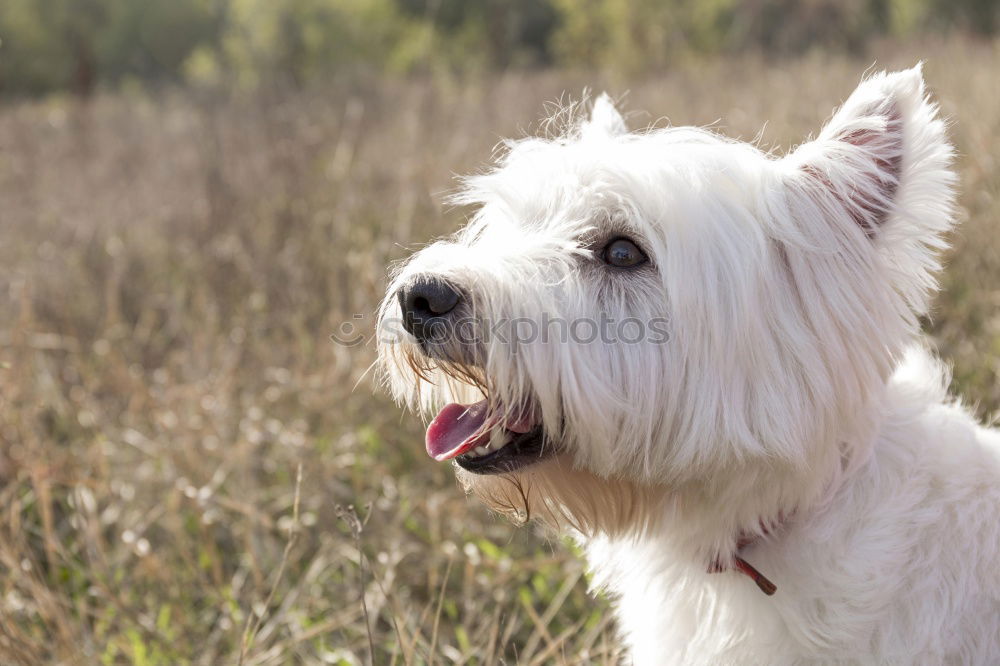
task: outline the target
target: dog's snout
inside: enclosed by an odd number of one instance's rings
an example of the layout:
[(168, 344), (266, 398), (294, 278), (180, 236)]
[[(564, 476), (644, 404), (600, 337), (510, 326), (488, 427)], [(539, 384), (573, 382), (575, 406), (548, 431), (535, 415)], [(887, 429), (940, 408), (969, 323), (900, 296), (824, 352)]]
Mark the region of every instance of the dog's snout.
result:
[(434, 335), (434, 326), (443, 323), (443, 317), (454, 310), (461, 300), (461, 296), (457, 290), (443, 280), (428, 276), (418, 276), (400, 289), (397, 294), (403, 317), (403, 323), (406, 330), (420, 340), (427, 340)]

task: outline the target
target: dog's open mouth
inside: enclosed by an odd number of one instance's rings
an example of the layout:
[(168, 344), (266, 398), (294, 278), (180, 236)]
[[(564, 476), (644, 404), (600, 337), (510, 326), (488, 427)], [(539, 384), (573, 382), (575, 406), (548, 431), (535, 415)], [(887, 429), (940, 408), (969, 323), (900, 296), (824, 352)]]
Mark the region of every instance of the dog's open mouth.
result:
[(479, 474), (492, 474), (510, 472), (543, 459), (553, 452), (554, 447), (547, 443), (543, 429), (531, 409), (523, 409), (515, 413), (498, 416), (490, 409), (487, 399), (470, 405), (450, 404), (444, 407), (428, 426), (426, 436), (426, 451), (436, 461), (453, 460), (465, 470)]

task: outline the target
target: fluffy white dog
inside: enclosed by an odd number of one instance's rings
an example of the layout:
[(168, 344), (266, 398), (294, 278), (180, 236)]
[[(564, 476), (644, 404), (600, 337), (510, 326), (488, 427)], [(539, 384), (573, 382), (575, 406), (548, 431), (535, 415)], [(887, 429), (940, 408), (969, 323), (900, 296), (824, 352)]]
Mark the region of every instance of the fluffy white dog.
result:
[(469, 225), (453, 237), (427, 246), (396, 271), (380, 313), (380, 363), (398, 400), (430, 416), (426, 446), (433, 459), (453, 461), (464, 488), (521, 522), (534, 516), (573, 533), (584, 545), (596, 584), (614, 597), (620, 627), (635, 664), (1000, 663), (1000, 433), (979, 426), (967, 411), (946, 396), (947, 373), (919, 344), (919, 316), (926, 313), (953, 213), (952, 149), (917, 69), (868, 77), (816, 137), (781, 158), (698, 128), (670, 128), (631, 134), (607, 97), (598, 99), (588, 120), (571, 122), (561, 136), (511, 141), (493, 169), (468, 179), (457, 201), (479, 206)]

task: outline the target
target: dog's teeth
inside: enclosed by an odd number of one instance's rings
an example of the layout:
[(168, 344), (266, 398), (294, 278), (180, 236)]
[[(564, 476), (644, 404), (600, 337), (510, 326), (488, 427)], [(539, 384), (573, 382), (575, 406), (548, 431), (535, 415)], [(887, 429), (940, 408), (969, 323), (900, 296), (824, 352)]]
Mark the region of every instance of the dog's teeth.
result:
[(507, 442), (507, 437), (503, 430), (497, 429), (491, 432), (489, 442), (475, 447), (462, 454), (464, 458), (477, 458), (494, 452), (502, 448)]

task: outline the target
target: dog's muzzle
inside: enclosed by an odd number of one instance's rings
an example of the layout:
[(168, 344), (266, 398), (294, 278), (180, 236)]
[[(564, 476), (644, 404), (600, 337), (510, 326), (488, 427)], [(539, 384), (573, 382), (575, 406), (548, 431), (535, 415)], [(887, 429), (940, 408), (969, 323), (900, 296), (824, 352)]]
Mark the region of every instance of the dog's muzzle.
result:
[[(466, 470), (481, 474), (510, 472), (543, 459), (554, 451), (554, 446), (547, 440), (536, 409), (531, 405), (504, 406), (491, 402), (488, 398), (470, 405), (450, 404), (445, 406), (429, 425), (425, 443), (428, 455), (438, 461), (453, 460)], [(483, 350), (474, 337), (466, 341), (456, 327), (464, 297), (457, 288), (437, 276), (422, 274), (409, 279), (396, 293), (405, 330), (419, 343), (422, 355), (456, 367), (482, 369)], [(487, 389), (484, 381), (481, 387), (485, 395)]]

